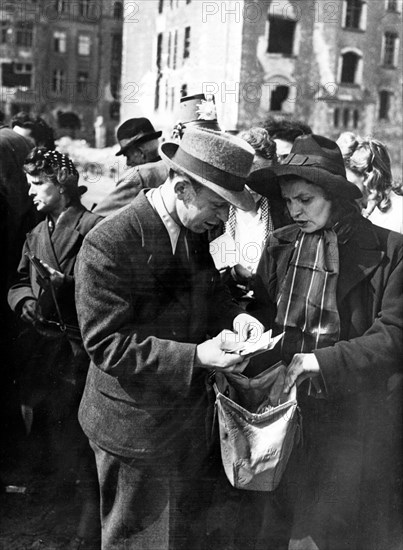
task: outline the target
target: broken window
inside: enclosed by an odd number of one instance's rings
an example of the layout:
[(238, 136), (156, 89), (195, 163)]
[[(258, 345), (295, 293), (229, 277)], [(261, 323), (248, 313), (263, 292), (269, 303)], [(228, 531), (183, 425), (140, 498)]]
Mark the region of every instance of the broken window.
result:
[(0, 43), (5, 45), (8, 41), (8, 37), (10, 33), (11, 35), (11, 25), (10, 21), (6, 20), (2, 20), (0, 23)]
[(6, 87), (23, 87), (30, 88), (32, 83), (32, 63), (2, 63), (2, 85)]
[(190, 54), (190, 43), (191, 31), (191, 27), (189, 26), (185, 28), (184, 45), (183, 59), (185, 59), (189, 58)]
[(335, 108), (334, 110), (333, 117), (333, 124), (335, 128), (337, 128), (339, 127), (340, 119), (340, 112), (339, 108)]
[(111, 39), (111, 54), (110, 77), (110, 85), (111, 93), (114, 99), (117, 100), (119, 99), (119, 94), (121, 79), (121, 70), (122, 48), (122, 33), (113, 33)]
[(53, 41), (54, 51), (60, 53), (65, 53), (66, 51), (66, 32), (56, 31), (53, 34)]
[(397, 0), (387, 0), (387, 10), (392, 11), (398, 11), (398, 4)]
[(55, 69), (53, 72), (52, 85), (52, 89), (54, 93), (58, 94), (62, 94), (64, 90), (65, 86), (65, 74), (64, 70), (60, 69)]
[(382, 120), (389, 120), (391, 101), (392, 93), (388, 91), (383, 90), (379, 92), (379, 119)]
[(115, 2), (113, 8), (113, 16), (114, 20), (119, 20), (123, 19), (123, 6), (122, 2), (118, 1), (120, 2)]
[(285, 55), (292, 55), (293, 51), (295, 29), (296, 25), (295, 21), (275, 16), (269, 16), (269, 36), (267, 53), (279, 53)]
[(346, 5), (346, 10), (345, 27), (350, 28), (359, 29), (361, 20), (363, 4), (362, 0), (347, 0)]
[(396, 66), (396, 48), (398, 37), (397, 33), (390, 32), (386, 32), (384, 36), (384, 59), (383, 61), (385, 66), (393, 67)]
[(287, 100), (289, 93), (289, 87), (284, 85), (278, 85), (272, 92), (270, 102), (270, 111), (281, 111), (283, 103)]
[(91, 40), (89, 36), (85, 35), (79, 35), (78, 38), (78, 54), (84, 56), (89, 56), (90, 54)]
[(358, 65), (360, 60), (360, 56), (356, 53), (351, 51), (348, 51), (342, 55), (341, 83), (346, 84), (352, 84), (356, 83), (357, 79)]
[(16, 42), (17, 46), (31, 47), (33, 42), (33, 23), (29, 21), (21, 21), (16, 23)]
[(87, 89), (89, 80), (89, 76), (88, 72), (84, 71), (79, 71), (77, 75), (77, 91), (79, 94), (83, 94), (87, 92)]

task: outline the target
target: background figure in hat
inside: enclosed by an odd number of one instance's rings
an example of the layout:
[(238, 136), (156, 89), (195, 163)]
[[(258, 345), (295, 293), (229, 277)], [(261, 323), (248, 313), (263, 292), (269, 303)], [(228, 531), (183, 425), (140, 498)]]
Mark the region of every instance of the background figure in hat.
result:
[(266, 327), (285, 334), (278, 349), (263, 355), (250, 366), (251, 373), (281, 358), (288, 366), (285, 384), (286, 392), (296, 383), (298, 387), (298, 400), (303, 419), (303, 446), (296, 446), (279, 487), (260, 500), (262, 524), (254, 530), (260, 533), (265, 548), (314, 549), (345, 548), (395, 548), (392, 534), (396, 513), (389, 504), (396, 499), (398, 442), (401, 436), (394, 431), (399, 424), (398, 411), (393, 409), (393, 389), (399, 380), (403, 347), (403, 299), (401, 282), (403, 273), (403, 236), (376, 226), (361, 216), (355, 200), (361, 198), (359, 189), (347, 180), (341, 153), (335, 142), (321, 136), (311, 135), (298, 138), (284, 164), (267, 168), (267, 177), (276, 176), (294, 224), (275, 231), (269, 240), (258, 268), (255, 290), (258, 317)]
[(65, 323), (77, 325), (74, 296), (74, 267), (77, 255), (85, 235), (102, 219), (81, 206), (80, 197), (85, 188), (78, 185), (78, 172), (69, 157), (56, 151), (43, 148), (34, 148), (25, 160), (24, 168), (29, 184), (28, 192), (37, 210), (47, 217), (27, 235), (15, 281), (7, 294), (10, 307), (22, 322), (21, 331), (15, 346), (15, 366), (19, 379), (21, 406), (27, 434), (34, 433), (42, 443), (42, 448), (32, 448), (32, 454), (40, 459), (40, 467), (43, 471), (57, 469), (60, 487), (75, 486), (78, 479), (85, 490), (81, 495), (83, 505), (81, 523), (76, 534), (81, 538), (95, 542), (100, 537), (95, 462), (77, 420), (78, 407), (88, 367), (88, 359), (78, 334), (75, 338), (62, 332), (55, 323), (60, 321), (54, 301), (52, 291), (46, 279), (39, 276), (30, 261), (29, 256), (36, 256), (52, 280), (58, 299), (61, 316)]
[(268, 133), (270, 138), (275, 141), (277, 157), (280, 165), (290, 151), (296, 138), (305, 135), (309, 135), (313, 133), (309, 125), (300, 120), (280, 115), (268, 117), (261, 125)]
[[(162, 132), (156, 132), (148, 119), (142, 118), (140, 119), (131, 119), (125, 122), (118, 130), (117, 137), (122, 147), (116, 155), (125, 154), (128, 159), (127, 164), (132, 167), (124, 178), (118, 182), (116, 188), (95, 207), (93, 211), (104, 217), (114, 213), (131, 202), (137, 195), (141, 189), (158, 187), (165, 181), (168, 175), (166, 164), (161, 162), (158, 151), (158, 138)], [(180, 122), (173, 128), (172, 139), (181, 139), (186, 127), (200, 127), (220, 131), (216, 116), (214, 98), (207, 100), (205, 94), (199, 94), (192, 96), (187, 96), (181, 99), (180, 106)], [(139, 135), (144, 137), (140, 139), (151, 138), (151, 141), (144, 141), (142, 146), (138, 139)]]
[[(207, 451), (207, 433), (212, 428), (207, 416), (206, 375), (213, 369), (229, 372), (242, 372), (247, 363), (240, 355), (223, 352), (221, 345), (231, 332), (220, 330), (235, 328), (241, 341), (249, 337), (251, 329), (261, 330), (261, 325), (233, 302), (211, 261), (206, 231), (227, 219), (229, 203), (248, 210), (253, 200), (243, 186), (253, 161), (253, 150), (243, 141), (221, 133), (197, 129), (187, 129), (180, 144), (171, 141), (161, 144), (160, 153), (169, 170), (169, 176), (161, 187), (142, 191), (130, 205), (114, 216), (104, 220), (85, 240), (77, 266), (76, 302), (84, 341), (91, 363), (79, 415), (81, 424), (95, 452), (100, 483), (103, 550), (122, 547), (194, 550), (202, 547), (204, 538), (203, 515), (208, 502), (208, 484), (202, 473)], [(207, 335), (216, 336), (206, 341)]]
[(158, 150), (159, 138), (162, 134), (161, 130), (156, 132), (150, 121), (146, 118), (134, 118), (126, 121), (117, 129), (117, 136), (120, 146), (117, 156), (124, 155), (127, 160), (128, 171), (122, 179), (118, 181), (116, 186), (92, 211), (103, 217), (109, 216), (128, 204), (137, 196), (141, 189), (158, 187), (164, 182), (168, 174), (165, 164), (161, 161)]
[(359, 187), (363, 195), (361, 200), (362, 214), (376, 225), (403, 233), (403, 192), (402, 183), (394, 182), (391, 167), (391, 161), (387, 147), (381, 142), (372, 138), (364, 139), (350, 132), (343, 132), (337, 141), (343, 155), (348, 179)]
[(179, 114), (179, 120), (174, 127), (172, 133), (172, 138), (181, 140), (184, 132), (187, 127), (198, 127), (218, 131), (222, 131), (218, 123), (214, 96), (211, 95), (207, 97), (204, 93), (184, 97), (180, 99)]
[[(263, 194), (254, 190), (256, 183), (253, 177), (254, 172), (260, 168), (277, 164), (276, 145), (268, 136), (267, 132), (264, 128), (254, 127), (238, 133), (238, 136), (246, 141), (255, 149), (255, 153), (252, 171), (248, 179), (247, 186), (254, 200), (252, 208), (247, 212), (233, 206), (230, 207), (228, 220), (221, 228), (220, 235), (224, 232), (225, 243), (228, 248), (233, 247), (234, 254), (228, 253), (225, 258), (231, 261), (231, 265), (219, 265), (223, 279), (229, 287), (233, 296), (239, 300), (244, 298), (248, 301), (253, 298), (253, 284), (256, 271), (265, 242), (274, 229), (286, 225), (290, 220), (285, 214), (284, 204), (278, 192), (270, 192), (270, 184), (265, 177), (259, 188), (267, 188)], [(216, 261), (218, 252), (220, 262), (223, 258), (221, 251), (223, 238), (219, 236), (217, 240), (212, 240), (210, 249)]]

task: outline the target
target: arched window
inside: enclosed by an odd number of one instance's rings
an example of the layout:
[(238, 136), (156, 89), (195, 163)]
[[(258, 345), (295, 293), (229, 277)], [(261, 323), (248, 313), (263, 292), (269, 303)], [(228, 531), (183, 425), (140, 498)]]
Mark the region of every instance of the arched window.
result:
[(359, 84), (361, 79), (362, 67), (362, 56), (358, 53), (354, 51), (349, 50), (341, 54), (341, 65), (340, 80), (339, 78), (341, 84)]
[(270, 111), (282, 111), (283, 103), (288, 99), (289, 93), (289, 87), (285, 85), (278, 85), (272, 92), (271, 96), (270, 105)]

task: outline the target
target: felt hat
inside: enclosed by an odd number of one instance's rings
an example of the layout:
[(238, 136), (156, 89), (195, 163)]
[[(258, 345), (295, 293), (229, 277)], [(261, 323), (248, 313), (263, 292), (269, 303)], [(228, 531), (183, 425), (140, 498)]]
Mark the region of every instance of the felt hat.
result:
[(117, 139), (121, 147), (121, 148), (116, 154), (116, 156), (122, 155), (127, 149), (135, 144), (137, 145), (150, 140), (158, 138), (162, 135), (162, 131), (156, 132), (150, 121), (146, 118), (133, 118), (126, 121), (121, 125), (119, 127), (117, 131)]
[(300, 136), (295, 140), (289, 155), (285, 158), (282, 164), (264, 168), (252, 172), (247, 183), (249, 187), (260, 194), (268, 197), (279, 194), (279, 186), (284, 181), (282, 176), (293, 175), (304, 179), (325, 189), (329, 194), (358, 200), (362, 195), (357, 186), (347, 180), (342, 154), (337, 143), (323, 136), (311, 134)]
[(250, 194), (245, 188), (246, 179), (252, 166), (254, 155), (254, 149), (242, 139), (231, 136), (225, 133), (198, 127), (189, 127), (184, 134), (180, 143), (169, 141), (162, 143), (159, 149), (161, 157), (171, 169), (184, 173), (201, 184), (207, 187), (236, 207), (246, 211), (253, 208), (253, 200)]
[(207, 99), (204, 93), (182, 97), (180, 101), (179, 110), (179, 122), (187, 127), (192, 126), (197, 126), (213, 130), (222, 131), (218, 123), (214, 96), (212, 96)]

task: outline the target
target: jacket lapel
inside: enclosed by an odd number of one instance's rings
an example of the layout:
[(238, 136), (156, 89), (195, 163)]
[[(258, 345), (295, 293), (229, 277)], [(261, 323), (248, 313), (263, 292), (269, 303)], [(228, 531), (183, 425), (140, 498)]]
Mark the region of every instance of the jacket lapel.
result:
[(71, 251), (79, 240), (83, 238), (77, 228), (82, 217), (85, 211), (84, 207), (80, 206), (70, 206), (64, 213), (58, 222), (51, 237), (51, 245), (53, 249), (56, 260), (61, 268), (65, 260), (69, 255)]

